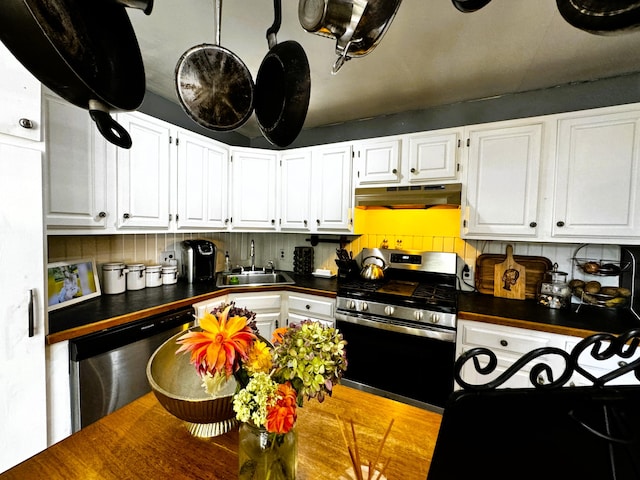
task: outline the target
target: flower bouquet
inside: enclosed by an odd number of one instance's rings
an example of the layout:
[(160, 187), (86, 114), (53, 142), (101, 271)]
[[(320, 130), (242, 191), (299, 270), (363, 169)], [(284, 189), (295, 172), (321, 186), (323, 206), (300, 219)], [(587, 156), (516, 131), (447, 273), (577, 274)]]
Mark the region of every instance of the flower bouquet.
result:
[(203, 380), (203, 387), (213, 395), (232, 377), (237, 381), (237, 389), (232, 402), (236, 417), (241, 423), (239, 452), (240, 466), (239, 478), (276, 479), (295, 479), (297, 445), (295, 428), (298, 407), (302, 407), (305, 399), (316, 398), (321, 402), (332, 393), (333, 386), (339, 382), (347, 366), (345, 342), (337, 329), (310, 320), (275, 330), (271, 344), (259, 336), (255, 320), (255, 313), (238, 307), (233, 303), (222, 305), (200, 318), (200, 331), (192, 330), (179, 337), (177, 341), (181, 346), (176, 353), (191, 352), (191, 361)]

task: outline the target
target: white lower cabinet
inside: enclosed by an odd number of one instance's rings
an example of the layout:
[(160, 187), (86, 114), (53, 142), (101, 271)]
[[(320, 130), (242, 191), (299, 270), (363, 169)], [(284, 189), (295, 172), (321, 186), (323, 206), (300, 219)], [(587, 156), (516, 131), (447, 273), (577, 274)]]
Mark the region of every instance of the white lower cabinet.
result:
[[(482, 375), (476, 371), (471, 360), (466, 363), (461, 373), (461, 378), (466, 382), (472, 384), (484, 384), (496, 378), (525, 354), (539, 347), (555, 347), (569, 353), (583, 338), (549, 333), (526, 329), (466, 320), (459, 320), (458, 325), (456, 349), (456, 359), (464, 352), (476, 347), (487, 348), (495, 353), (498, 361), (496, 371), (490, 375)], [(544, 363), (551, 367), (555, 380), (565, 371), (565, 361), (558, 355), (551, 354), (538, 357), (522, 368), (499, 388), (533, 388), (529, 378), (532, 365)], [(622, 362), (630, 362), (640, 357), (640, 350), (631, 359), (625, 359), (615, 356), (605, 361), (597, 360), (590, 355), (591, 346), (578, 359), (578, 364), (597, 378), (620, 367)], [(589, 386), (593, 383), (577, 372), (564, 386)], [(606, 384), (616, 385), (640, 383), (633, 374), (629, 373)], [(539, 383), (547, 381), (546, 376), (542, 375), (534, 380)], [(481, 361), (482, 366), (486, 366), (486, 361)], [(461, 389), (458, 384), (455, 389)]]
[(308, 319), (320, 322), (328, 326), (334, 326), (335, 322), (335, 299), (320, 296), (296, 293), (288, 293), (287, 304), (287, 325), (291, 325)]
[(258, 330), (261, 336), (271, 342), (273, 331), (281, 325), (281, 302), (282, 296), (281, 292), (263, 292), (261, 293), (232, 293), (228, 295), (228, 302), (235, 302), (236, 306), (247, 309), (256, 313), (256, 321)]
[[(502, 326), (479, 322), (459, 320), (458, 324), (456, 350), (456, 359), (464, 352), (476, 347), (484, 347), (494, 352), (497, 358), (497, 367), (491, 375), (481, 375), (475, 369), (472, 361), (466, 362), (461, 374), (462, 379), (471, 384), (484, 384), (495, 379), (524, 354), (541, 347), (564, 347), (564, 342), (556, 335), (529, 330)], [(500, 388), (521, 388), (532, 387), (529, 378), (531, 365), (527, 365), (504, 383)], [(552, 356), (544, 356), (537, 359), (537, 363), (543, 362), (549, 364), (553, 368), (562, 365), (557, 363), (559, 359)], [(488, 363), (480, 356), (480, 362), (483, 367)], [(545, 378), (538, 378), (535, 382), (545, 382)]]

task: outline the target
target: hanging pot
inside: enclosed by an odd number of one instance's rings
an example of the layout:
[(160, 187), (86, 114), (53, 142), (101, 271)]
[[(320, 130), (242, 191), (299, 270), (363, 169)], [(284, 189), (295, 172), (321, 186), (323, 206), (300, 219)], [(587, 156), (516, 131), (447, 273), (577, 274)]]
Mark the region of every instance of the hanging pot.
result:
[(400, 5), (401, 0), (300, 0), (298, 10), (300, 24), (306, 31), (320, 35), (336, 39), (336, 53), (338, 57), (332, 69), (332, 73), (337, 73), (344, 63), (351, 58), (364, 56), (372, 51), (380, 41), (388, 29)]
[(471, 13), (476, 11), (482, 8), (488, 4), (492, 0), (451, 0), (456, 9), (464, 13)]
[(217, 131), (229, 131), (241, 127), (250, 117), (253, 111), (254, 93), (254, 83), (248, 68), (237, 55), (220, 45), (222, 0), (215, 0), (216, 44), (203, 44), (192, 47), (181, 56), (175, 70), (175, 82), (179, 101), (185, 112), (197, 123), (209, 129)]
[(281, 0), (274, 0), (274, 22), (267, 32), (269, 51), (261, 63), (256, 79), (255, 92), (255, 111), (257, 120), (263, 136), (271, 143), (284, 148), (293, 142), (301, 130), (305, 120), (309, 104), (311, 83), (309, 63), (304, 50), (300, 44), (294, 41), (286, 41), (278, 44), (276, 37), (281, 24)]
[[(54, 0), (1, 0), (0, 5), (0, 39), (20, 62), (42, 83), (61, 97), (79, 107), (88, 109), (99, 130), (107, 140), (123, 148), (131, 148), (131, 139), (127, 131), (111, 117), (110, 112), (116, 110), (136, 110), (144, 98), (146, 88), (144, 66), (135, 33), (124, 7), (118, 1)], [(153, 1), (137, 0), (137, 7), (150, 14)]]
[[(362, 259), (362, 268), (360, 274), (362, 279), (375, 281), (384, 279), (384, 271), (386, 270), (387, 266), (382, 258), (375, 256), (370, 256)], [(381, 262), (382, 266), (372, 262), (367, 263), (367, 259), (374, 259)]]
[(559, 12), (568, 23), (577, 28), (595, 34), (608, 35), (635, 30), (640, 26), (640, 0), (556, 0)]

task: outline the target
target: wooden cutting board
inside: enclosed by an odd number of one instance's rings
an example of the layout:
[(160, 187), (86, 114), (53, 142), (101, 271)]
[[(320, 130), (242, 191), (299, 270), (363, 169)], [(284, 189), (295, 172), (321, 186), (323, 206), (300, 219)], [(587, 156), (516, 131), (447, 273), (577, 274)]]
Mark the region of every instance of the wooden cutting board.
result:
[[(525, 291), (525, 298), (530, 299), (536, 299), (540, 282), (544, 279), (544, 276), (547, 271), (552, 270), (552, 263), (548, 258), (540, 256), (532, 256), (514, 255), (514, 260), (525, 267), (526, 272)], [(476, 258), (475, 281), (476, 288), (480, 293), (493, 295), (494, 291), (494, 269), (495, 265), (504, 261), (507, 255), (502, 254), (482, 254)]]
[(513, 256), (513, 248), (510, 243), (506, 248), (506, 257), (504, 261), (494, 266), (494, 289), (493, 293), (495, 297), (524, 300), (525, 296), (526, 270), (524, 266), (516, 262)]

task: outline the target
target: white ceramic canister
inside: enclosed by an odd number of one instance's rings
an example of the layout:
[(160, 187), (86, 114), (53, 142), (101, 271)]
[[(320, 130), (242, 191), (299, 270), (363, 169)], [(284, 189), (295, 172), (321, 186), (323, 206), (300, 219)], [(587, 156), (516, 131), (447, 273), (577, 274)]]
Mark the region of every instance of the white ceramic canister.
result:
[(156, 287), (162, 285), (162, 267), (159, 265), (151, 265), (146, 267), (145, 274), (145, 283), (146, 287)]
[(162, 282), (164, 285), (173, 284), (177, 283), (178, 274), (177, 270), (177, 266), (162, 266)]
[(126, 289), (126, 277), (125, 275), (127, 271), (124, 263), (116, 262), (109, 263), (102, 264), (103, 280), (103, 292), (106, 294), (116, 294), (123, 293)]
[(127, 285), (127, 290), (139, 290), (145, 288), (145, 270), (146, 268), (144, 264), (140, 263), (141, 264), (127, 264), (126, 269), (128, 270), (126, 283)]

